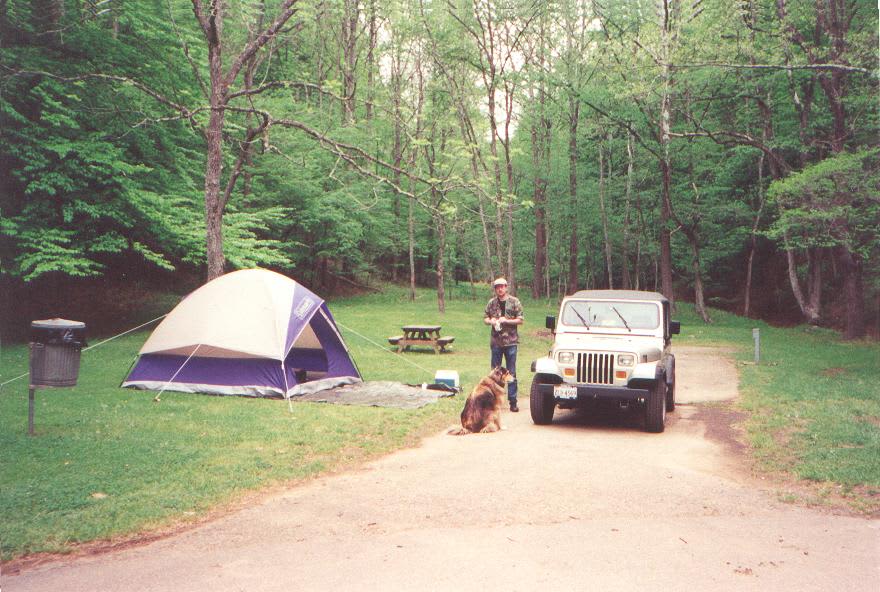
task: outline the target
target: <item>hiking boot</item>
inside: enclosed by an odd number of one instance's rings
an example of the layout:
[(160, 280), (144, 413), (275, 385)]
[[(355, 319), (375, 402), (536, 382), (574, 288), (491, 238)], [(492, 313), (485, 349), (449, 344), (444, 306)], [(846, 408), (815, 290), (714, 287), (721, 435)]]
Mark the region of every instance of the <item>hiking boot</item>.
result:
[(514, 403), (510, 405), (510, 411), (515, 413), (520, 411), (519, 410), (518, 407), (516, 403)]

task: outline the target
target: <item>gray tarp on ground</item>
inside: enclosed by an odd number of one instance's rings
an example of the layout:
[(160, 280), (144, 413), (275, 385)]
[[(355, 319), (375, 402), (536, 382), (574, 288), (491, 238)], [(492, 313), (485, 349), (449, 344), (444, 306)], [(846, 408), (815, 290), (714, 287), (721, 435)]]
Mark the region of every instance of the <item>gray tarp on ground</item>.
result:
[(454, 396), (456, 391), (438, 389), (446, 389), (443, 385), (430, 384), (428, 388), (424, 389), (420, 386), (413, 386), (391, 381), (371, 381), (352, 384), (291, 397), (293, 402), (317, 402), (412, 409), (422, 407), (430, 403), (436, 402), (439, 398)]

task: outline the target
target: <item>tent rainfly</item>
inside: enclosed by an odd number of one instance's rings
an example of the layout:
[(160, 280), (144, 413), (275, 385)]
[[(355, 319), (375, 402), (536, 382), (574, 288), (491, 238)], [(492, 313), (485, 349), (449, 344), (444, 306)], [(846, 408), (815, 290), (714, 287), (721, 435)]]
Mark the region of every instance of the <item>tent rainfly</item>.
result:
[(189, 295), (174, 308), (153, 332), (140, 350), (138, 359), (122, 386), (144, 389), (254, 396), (291, 396), (362, 381), (325, 301), (290, 278), (268, 270), (250, 269), (229, 273), (206, 284)]

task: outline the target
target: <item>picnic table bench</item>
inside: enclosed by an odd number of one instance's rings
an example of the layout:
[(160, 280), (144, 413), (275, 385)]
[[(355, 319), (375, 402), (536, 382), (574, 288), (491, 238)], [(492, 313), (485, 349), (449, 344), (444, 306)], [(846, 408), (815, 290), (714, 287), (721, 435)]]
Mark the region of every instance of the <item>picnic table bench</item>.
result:
[(402, 327), (403, 335), (394, 336), (387, 338), (390, 344), (397, 347), (397, 352), (400, 353), (413, 346), (418, 346), (431, 347), (436, 354), (446, 350), (446, 347), (451, 346), (455, 339), (453, 336), (440, 336), (441, 325), (407, 325)]

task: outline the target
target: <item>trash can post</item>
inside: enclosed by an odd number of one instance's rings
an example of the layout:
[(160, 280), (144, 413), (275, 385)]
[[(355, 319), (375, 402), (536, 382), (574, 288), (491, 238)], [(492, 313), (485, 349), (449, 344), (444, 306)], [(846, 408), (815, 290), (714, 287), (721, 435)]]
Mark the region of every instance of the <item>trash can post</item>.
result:
[(752, 332), (754, 341), (754, 361), (756, 365), (759, 364), (760, 358), (760, 332), (758, 328), (753, 328)]
[(28, 435), (33, 437), (34, 433), (34, 419), (35, 397), (35, 391), (36, 389), (31, 386), (29, 389), (28, 406)]

